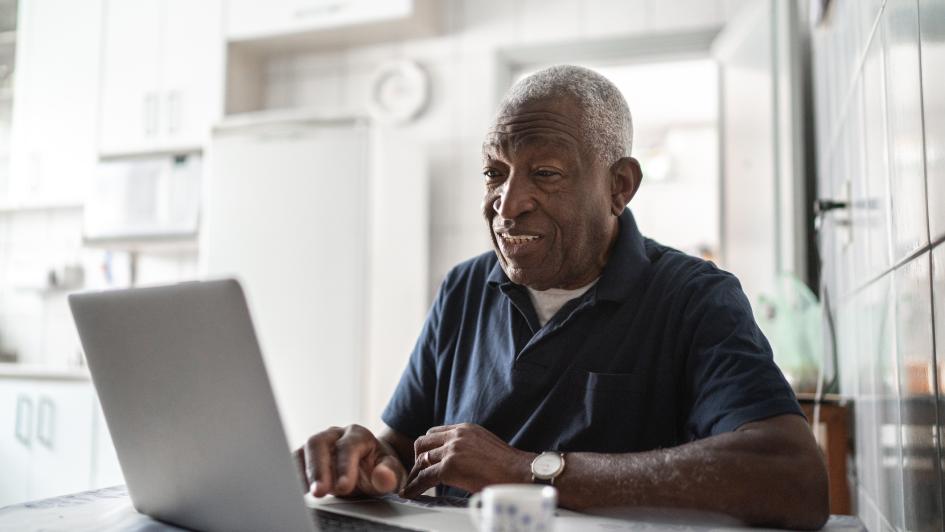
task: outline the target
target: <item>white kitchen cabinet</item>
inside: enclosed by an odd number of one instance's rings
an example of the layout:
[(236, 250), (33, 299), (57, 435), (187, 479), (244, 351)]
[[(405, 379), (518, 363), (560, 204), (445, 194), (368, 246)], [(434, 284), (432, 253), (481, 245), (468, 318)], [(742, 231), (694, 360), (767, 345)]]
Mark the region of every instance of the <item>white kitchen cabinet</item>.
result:
[(158, 151), (187, 151), (201, 148), (208, 138), (212, 122), (221, 115), (223, 53), (220, 0), (193, 2), (182, 0), (144, 0), (132, 2), (113, 0), (105, 3), (101, 104), (100, 153), (105, 156)]
[(156, 139), (159, 126), (159, 81), (156, 61), (159, 55), (160, 26), (160, 0), (139, 0), (134, 2), (114, 1), (106, 3), (105, 32), (103, 47), (103, 57), (101, 127), (101, 151), (144, 150)]
[(410, 0), (275, 0), (264, 3), (253, 0), (229, 0), (227, 14), (227, 37), (232, 40), (251, 39), (306, 31), (330, 29), (352, 25), (406, 17), (412, 13), (414, 1)]
[(166, 141), (173, 145), (195, 146), (202, 145), (209, 140), (211, 124), (222, 115), (224, 48), (222, 33), (221, 9), (219, 0), (204, 0), (197, 2), (190, 0), (164, 0), (165, 12), (165, 28), (161, 58), (161, 92), (164, 98), (163, 105), (160, 110), (165, 120), (164, 130)]
[(72, 493), (121, 482), (121, 477), (110, 439), (104, 430), (104, 436), (98, 432), (101, 422), (96, 420), (97, 403), (91, 383), (87, 380), (64, 380), (17, 378), (0, 378), (0, 468), (4, 472), (0, 477), (0, 506), (25, 501)]
[(70, 0), (31, 0), (19, 3), (16, 61), (11, 131), (10, 178), (4, 190), (0, 190), (0, 204), (7, 206), (23, 204), (69, 204), (81, 201), (87, 181), (94, 169), (97, 158), (96, 136), (98, 115), (97, 111), (101, 32), (101, 0), (76, 1)]
[(96, 400), (93, 405), (94, 410), (93, 419), (93, 451), (90, 489), (96, 489), (124, 484), (124, 479), (113, 443), (99, 402)]
[(361, 45), (389, 40), (435, 34), (439, 17), (439, 0), (270, 0), (266, 2), (255, 0), (227, 0), (224, 21), (226, 40), (248, 45), (253, 49), (273, 52), (331, 47)]
[(38, 499), (87, 490), (91, 479), (93, 392), (89, 382), (36, 381), (31, 387), (36, 406), (32, 449), (29, 499)]
[(31, 423), (34, 415), (35, 405), (27, 390), (17, 386), (11, 386), (9, 382), (0, 381), (0, 469), (4, 473), (0, 477), (0, 506), (29, 499), (29, 490), (31, 443), (32, 428), (26, 424)]

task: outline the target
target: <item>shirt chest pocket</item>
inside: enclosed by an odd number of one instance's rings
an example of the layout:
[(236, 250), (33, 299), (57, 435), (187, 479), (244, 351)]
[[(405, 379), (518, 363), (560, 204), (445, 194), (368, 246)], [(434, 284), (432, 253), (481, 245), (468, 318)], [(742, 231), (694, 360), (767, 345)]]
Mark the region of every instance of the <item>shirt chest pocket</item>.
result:
[(578, 379), (583, 381), (583, 413), (586, 423), (582, 439), (587, 438), (599, 452), (624, 452), (634, 447), (645, 426), (647, 413), (650, 409), (648, 403), (651, 383), (647, 373), (610, 373), (584, 372)]

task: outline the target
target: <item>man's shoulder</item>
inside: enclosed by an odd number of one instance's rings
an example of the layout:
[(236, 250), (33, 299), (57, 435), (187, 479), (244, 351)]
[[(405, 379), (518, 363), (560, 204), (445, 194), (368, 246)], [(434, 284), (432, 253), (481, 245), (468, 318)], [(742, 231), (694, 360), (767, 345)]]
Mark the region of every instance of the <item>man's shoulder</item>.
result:
[(715, 263), (686, 253), (646, 237), (645, 242), (646, 253), (653, 269), (653, 279), (658, 280), (660, 284), (669, 285), (665, 288), (687, 288), (700, 290), (717, 284), (731, 284), (741, 287), (735, 275), (718, 267)]

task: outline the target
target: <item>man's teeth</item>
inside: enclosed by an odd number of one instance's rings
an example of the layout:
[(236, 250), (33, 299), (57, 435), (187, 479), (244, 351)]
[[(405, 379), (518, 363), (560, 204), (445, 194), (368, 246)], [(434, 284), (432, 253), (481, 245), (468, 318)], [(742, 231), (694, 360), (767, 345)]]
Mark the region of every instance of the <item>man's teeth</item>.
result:
[(501, 236), (506, 240), (512, 243), (523, 243), (532, 241), (537, 239), (540, 237), (533, 235), (511, 235), (505, 234)]

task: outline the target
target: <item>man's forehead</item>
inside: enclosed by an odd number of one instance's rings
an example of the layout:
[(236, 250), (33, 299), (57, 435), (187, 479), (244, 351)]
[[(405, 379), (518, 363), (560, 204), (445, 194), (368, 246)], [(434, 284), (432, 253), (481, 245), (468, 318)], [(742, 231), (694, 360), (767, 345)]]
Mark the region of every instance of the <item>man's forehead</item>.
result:
[(580, 151), (586, 141), (582, 132), (581, 123), (582, 115), (579, 109), (569, 101), (545, 99), (507, 107), (500, 112), (492, 126), (487, 133), (483, 145), (483, 154), (493, 156), (525, 147), (538, 147), (545, 146), (572, 151)]
[(575, 156), (580, 154), (580, 143), (572, 137), (556, 131), (548, 130), (544, 131), (534, 131), (524, 134), (489, 134), (483, 143), (482, 150), (483, 157), (499, 159), (519, 153), (523, 150), (534, 150), (538, 152), (546, 152), (554, 154), (564, 154)]
[(512, 132), (524, 128), (538, 126), (557, 127), (574, 133), (579, 131), (584, 117), (583, 111), (578, 103), (571, 98), (564, 97), (560, 98), (542, 98), (505, 106), (498, 114), (490, 130), (500, 132)]

